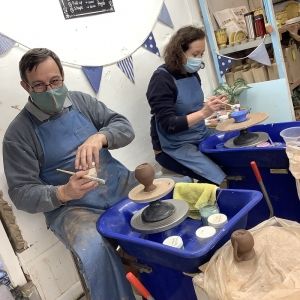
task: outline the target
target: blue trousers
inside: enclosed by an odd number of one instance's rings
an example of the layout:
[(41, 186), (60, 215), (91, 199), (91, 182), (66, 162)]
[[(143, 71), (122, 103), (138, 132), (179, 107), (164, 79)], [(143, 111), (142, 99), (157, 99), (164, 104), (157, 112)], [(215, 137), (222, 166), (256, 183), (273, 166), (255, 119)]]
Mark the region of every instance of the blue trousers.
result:
[(89, 291), (91, 300), (135, 300), (130, 284), (127, 282), (121, 261), (112, 245), (103, 237), (98, 232), (96, 228), (96, 222), (103, 211), (99, 209), (92, 209), (80, 207), (66, 207), (61, 208), (61, 213), (49, 223), (51, 229), (55, 234), (66, 246), (73, 254), (77, 260), (81, 274)]

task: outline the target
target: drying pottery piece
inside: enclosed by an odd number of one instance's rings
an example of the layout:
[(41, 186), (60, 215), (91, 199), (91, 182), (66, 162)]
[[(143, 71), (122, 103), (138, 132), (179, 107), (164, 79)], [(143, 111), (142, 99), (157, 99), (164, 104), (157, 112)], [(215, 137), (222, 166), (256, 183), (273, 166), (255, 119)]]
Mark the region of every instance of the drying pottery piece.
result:
[(170, 193), (174, 187), (175, 183), (173, 179), (167, 178), (162, 178), (154, 179), (155, 172), (153, 167), (149, 163), (144, 163), (135, 168), (135, 177), (141, 184), (133, 188), (128, 194), (128, 198), (132, 200), (140, 203), (144, 203), (160, 199)]
[(153, 183), (155, 173), (154, 169), (151, 165), (147, 163), (144, 163), (136, 167), (135, 172), (135, 177), (143, 186), (144, 184), (144, 191), (147, 192), (153, 191), (156, 187)]
[(225, 48), (228, 40), (228, 35), (227, 37), (226, 29), (224, 28), (222, 28), (216, 31), (215, 32), (215, 33), (217, 44), (219, 47), (220, 48)]
[(239, 262), (242, 261), (246, 261), (251, 259), (255, 256), (255, 252), (253, 248), (254, 246), (254, 241), (253, 237), (249, 231), (242, 229), (233, 232), (231, 236), (231, 242), (233, 247), (233, 251), (234, 259)]
[(242, 109), (244, 110), (235, 111), (231, 113), (230, 112), (230, 117), (234, 119), (236, 124), (237, 123), (243, 122), (247, 120), (247, 114), (249, 114), (250, 110), (248, 109)]
[(92, 168), (88, 170), (88, 174), (86, 175), (94, 177), (98, 177), (97, 170), (95, 166), (95, 163), (94, 162), (92, 163), (93, 167)]

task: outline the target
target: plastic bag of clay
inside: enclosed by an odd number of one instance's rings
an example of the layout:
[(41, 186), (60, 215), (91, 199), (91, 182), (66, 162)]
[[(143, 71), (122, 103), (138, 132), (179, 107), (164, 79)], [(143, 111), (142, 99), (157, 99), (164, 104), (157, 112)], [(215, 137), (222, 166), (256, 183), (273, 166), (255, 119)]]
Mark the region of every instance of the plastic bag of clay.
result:
[[(228, 242), (216, 252), (207, 264), (200, 267), (203, 273), (196, 275), (193, 280), (198, 299), (223, 300), (251, 299), (270, 300), (282, 300), (286, 299), (293, 300), (300, 299), (300, 225), (299, 223), (274, 217), (264, 222), (249, 230), (253, 234), (255, 255), (251, 260), (238, 262), (234, 260), (231, 241)], [(207, 294), (207, 298), (203, 298), (203, 294)]]

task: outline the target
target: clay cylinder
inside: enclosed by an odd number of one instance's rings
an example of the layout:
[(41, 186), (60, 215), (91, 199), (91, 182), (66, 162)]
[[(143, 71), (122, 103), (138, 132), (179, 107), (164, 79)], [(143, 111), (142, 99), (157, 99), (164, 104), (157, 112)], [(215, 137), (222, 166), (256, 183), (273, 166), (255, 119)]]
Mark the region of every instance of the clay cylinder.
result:
[(239, 262), (240, 261), (244, 261), (252, 259), (254, 257), (255, 253), (254, 248), (253, 250), (254, 245), (254, 241), (253, 237), (249, 231), (242, 229), (233, 232), (231, 236), (231, 242), (233, 247), (233, 251), (234, 259)]
[(147, 192), (153, 191), (156, 187), (153, 183), (155, 172), (154, 168), (148, 163), (144, 163), (136, 167), (135, 172), (135, 177), (143, 186), (144, 184), (144, 191)]

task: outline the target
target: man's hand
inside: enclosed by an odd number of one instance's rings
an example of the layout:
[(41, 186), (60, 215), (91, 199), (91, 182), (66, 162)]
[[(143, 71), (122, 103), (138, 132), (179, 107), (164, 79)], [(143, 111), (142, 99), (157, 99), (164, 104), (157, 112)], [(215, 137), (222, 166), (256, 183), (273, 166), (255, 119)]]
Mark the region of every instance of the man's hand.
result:
[(92, 181), (88, 179), (83, 178), (83, 176), (88, 174), (88, 171), (79, 171), (70, 177), (69, 182), (66, 184), (58, 187), (57, 194), (58, 199), (62, 202), (66, 202), (82, 198), (86, 193), (92, 190), (98, 186), (98, 182)]
[(105, 135), (100, 133), (98, 133), (89, 137), (82, 145), (78, 147), (77, 154), (76, 152), (75, 167), (76, 169), (87, 170), (93, 167), (93, 162), (95, 162), (96, 169), (99, 169), (99, 152), (102, 148), (103, 146), (107, 146), (107, 139)]
[(210, 116), (216, 111), (220, 110), (224, 108), (225, 103), (227, 103), (227, 99), (226, 96), (221, 95), (219, 96), (212, 96), (205, 102), (204, 103), (204, 107), (202, 108), (202, 112), (205, 118), (209, 117)]

